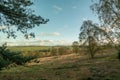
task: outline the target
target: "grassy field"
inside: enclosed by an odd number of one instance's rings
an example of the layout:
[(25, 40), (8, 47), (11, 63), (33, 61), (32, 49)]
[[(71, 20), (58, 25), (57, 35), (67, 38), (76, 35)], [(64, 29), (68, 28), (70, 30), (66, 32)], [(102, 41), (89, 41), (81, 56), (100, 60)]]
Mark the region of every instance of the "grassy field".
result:
[(13, 47), (8, 47), (8, 49), (10, 49), (12, 51), (36, 51), (40, 50), (49, 49), (52, 47), (50, 46), (11, 46)]
[(1, 71), (0, 72), (0, 80), (120, 80), (120, 63), (116, 58), (116, 54), (96, 56), (96, 58), (94, 59), (89, 59), (88, 56), (83, 56), (76, 54), (70, 54), (66, 55), (58, 56), (42, 58), (36, 59), (40, 62), (38, 63), (34, 62), (34, 60), (29, 63), (25, 64), (27, 65), (21, 66), (13, 67), (9, 69), (5, 69)]
[[(12, 47), (7, 47), (10, 51), (19, 52), (20, 52), (25, 56), (32, 56), (41, 57), (45, 57), (57, 55), (61, 55), (58, 50), (58, 49), (62, 47), (62, 49), (64, 49), (65, 50), (62, 55), (64, 55), (64, 53), (67, 54), (71, 54), (72, 53), (71, 50), (72, 52), (72, 47), (70, 46), (10, 46)], [(57, 50), (55, 52), (54, 48), (55, 49)], [(54, 53), (53, 52), (54, 49)]]

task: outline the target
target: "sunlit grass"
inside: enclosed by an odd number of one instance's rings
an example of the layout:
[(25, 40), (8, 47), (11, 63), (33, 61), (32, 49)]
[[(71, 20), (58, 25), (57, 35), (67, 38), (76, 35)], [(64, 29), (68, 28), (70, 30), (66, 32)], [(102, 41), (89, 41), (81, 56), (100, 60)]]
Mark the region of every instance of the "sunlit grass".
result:
[(65, 55), (56, 57), (52, 57), (49, 59), (45, 58), (43, 62), (40, 58), (40, 63), (43, 63), (41, 64), (37, 63), (32, 65), (29, 65), (27, 64), (23, 66), (19, 66), (8, 69), (3, 69), (5, 70), (0, 71), (0, 79), (5, 80), (39, 80), (89, 80), (87, 79), (94, 80), (119, 80), (120, 78), (119, 73), (120, 75), (120, 66), (119, 62), (116, 58), (116, 55), (118, 54), (96, 56), (96, 58), (92, 59), (90, 59), (86, 56), (75, 54), (68, 54), (70, 55)]
[(51, 46), (16, 46), (18, 47), (14, 46), (9, 47), (7, 48), (10, 49), (12, 51), (34, 51), (47, 49), (51, 48)]

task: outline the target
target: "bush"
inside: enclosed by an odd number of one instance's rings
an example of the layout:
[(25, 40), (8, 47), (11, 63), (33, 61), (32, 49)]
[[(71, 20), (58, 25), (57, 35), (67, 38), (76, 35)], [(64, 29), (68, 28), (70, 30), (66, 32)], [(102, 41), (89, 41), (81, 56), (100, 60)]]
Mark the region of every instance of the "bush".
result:
[(56, 56), (58, 52), (57, 48), (53, 47), (52, 47), (50, 52), (52, 56)]
[(61, 55), (66, 54), (66, 53), (68, 49), (67, 47), (59, 47), (58, 50), (59, 55)]
[(6, 60), (4, 60), (0, 55), (0, 71), (1, 69), (1, 68), (6, 67), (10, 64), (10, 62)]
[(4, 67), (6, 67), (10, 64), (14, 63), (18, 65), (21, 65), (35, 58), (34, 56), (28, 56), (24, 57), (21, 53), (22, 52), (11, 52), (8, 48), (7, 50), (6, 44), (3, 44), (0, 48), (0, 69)]

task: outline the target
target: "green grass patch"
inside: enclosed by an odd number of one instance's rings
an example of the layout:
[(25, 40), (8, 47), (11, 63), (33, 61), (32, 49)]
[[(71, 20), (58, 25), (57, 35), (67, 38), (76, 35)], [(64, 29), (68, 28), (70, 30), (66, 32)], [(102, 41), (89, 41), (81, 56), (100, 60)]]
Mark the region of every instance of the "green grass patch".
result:
[(51, 46), (12, 46), (7, 48), (10, 49), (12, 51), (34, 51), (43, 50), (47, 50), (51, 48)]

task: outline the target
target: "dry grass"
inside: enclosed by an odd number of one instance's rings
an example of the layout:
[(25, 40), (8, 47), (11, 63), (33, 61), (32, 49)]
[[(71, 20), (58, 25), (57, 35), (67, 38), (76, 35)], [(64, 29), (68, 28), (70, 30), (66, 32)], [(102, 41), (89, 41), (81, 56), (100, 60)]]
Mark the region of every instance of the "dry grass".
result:
[(25, 66), (21, 66), (10, 68), (12, 69), (7, 69), (0, 71), (0, 80), (120, 80), (120, 62), (116, 59), (116, 55), (112, 53), (111, 54), (107, 53), (109, 54), (100, 55), (96, 55), (96, 58), (94, 59), (89, 59), (88, 56), (75, 54), (71, 54), (58, 56), (48, 57), (43, 58), (39, 58), (35, 60), (34, 59), (31, 63), (27, 63)]

